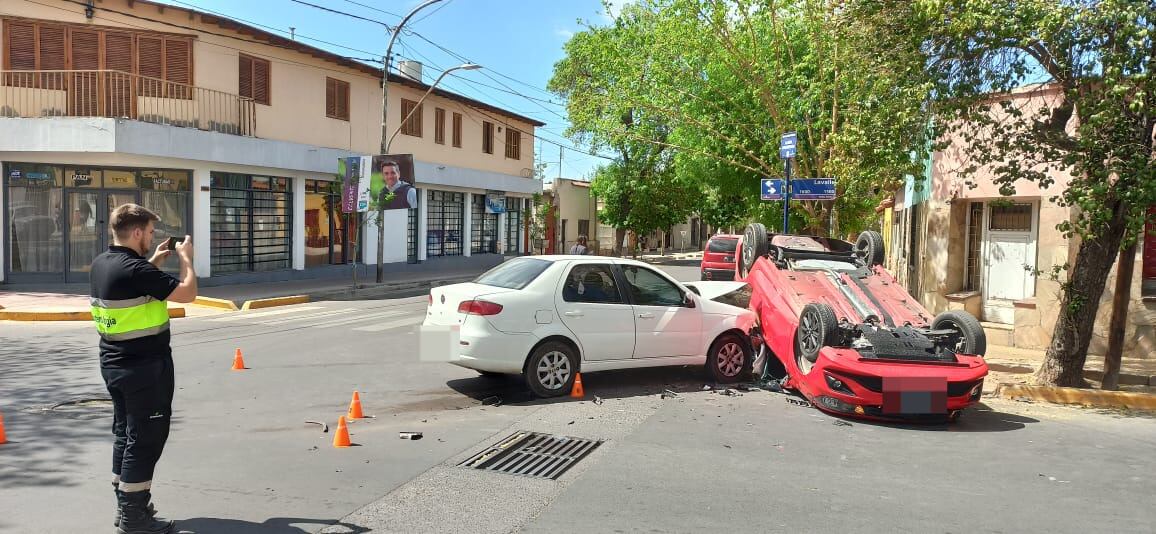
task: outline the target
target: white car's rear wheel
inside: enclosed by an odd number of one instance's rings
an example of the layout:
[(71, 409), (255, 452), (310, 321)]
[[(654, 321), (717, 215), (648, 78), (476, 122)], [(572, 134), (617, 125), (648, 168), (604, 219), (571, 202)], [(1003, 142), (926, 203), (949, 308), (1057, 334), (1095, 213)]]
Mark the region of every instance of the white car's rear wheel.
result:
[(534, 394), (540, 397), (557, 397), (570, 393), (578, 369), (577, 357), (572, 348), (562, 342), (548, 342), (539, 346), (532, 354), (527, 362), (525, 373), (525, 378), (528, 386)]
[(712, 346), (707, 358), (707, 368), (712, 378), (719, 383), (736, 383), (746, 377), (751, 365), (750, 348), (738, 334), (728, 333), (719, 337)]

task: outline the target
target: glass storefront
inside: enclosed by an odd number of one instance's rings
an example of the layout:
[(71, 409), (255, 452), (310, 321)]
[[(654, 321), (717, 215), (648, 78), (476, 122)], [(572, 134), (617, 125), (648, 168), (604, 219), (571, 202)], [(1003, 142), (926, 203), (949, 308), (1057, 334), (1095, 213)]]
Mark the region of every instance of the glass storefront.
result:
[(305, 212), (305, 268), (327, 265), (345, 264), (352, 261), (356, 243), (356, 214), (346, 214), (341, 211), (341, 183), (316, 180), (306, 180)]
[[(191, 171), (45, 164), (39, 163), (6, 163), (3, 168), (5, 195), (5, 226), (8, 262), (5, 266), (13, 281), (61, 281), (74, 283), (87, 281), (87, 275), (92, 259), (113, 243), (112, 232), (108, 225), (110, 212), (123, 203), (137, 203), (157, 213), (162, 220), (156, 224), (155, 245), (171, 235), (183, 236), (189, 233)], [(166, 262), (165, 269), (175, 271), (179, 267), (173, 262)]]

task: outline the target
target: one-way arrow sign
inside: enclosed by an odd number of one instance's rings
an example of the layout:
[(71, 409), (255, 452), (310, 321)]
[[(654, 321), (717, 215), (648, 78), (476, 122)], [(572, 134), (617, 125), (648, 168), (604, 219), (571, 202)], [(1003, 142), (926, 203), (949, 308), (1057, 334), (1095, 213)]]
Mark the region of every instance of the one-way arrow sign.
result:
[(761, 179), (761, 199), (769, 201), (772, 200), (783, 200), (784, 185), (782, 179)]

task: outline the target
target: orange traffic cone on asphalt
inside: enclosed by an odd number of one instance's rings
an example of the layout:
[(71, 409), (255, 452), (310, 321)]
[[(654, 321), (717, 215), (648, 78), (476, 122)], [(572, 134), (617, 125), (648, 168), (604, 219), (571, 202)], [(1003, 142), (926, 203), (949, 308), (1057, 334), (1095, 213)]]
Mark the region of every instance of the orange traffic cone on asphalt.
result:
[(0, 412), (0, 444), (6, 444), (6, 436), (3, 421), (3, 416)]
[(348, 418), (352, 420), (360, 419), (364, 418), (358, 391), (354, 391), (351, 403), (348, 412)]
[(580, 373), (577, 373), (575, 379), (570, 396), (572, 398), (584, 398), (584, 390), (582, 381)]
[(333, 441), (333, 447), (340, 448), (350, 447), (351, 443), (345, 416), (340, 416), (337, 429), (336, 430)]
[(232, 367), (232, 370), (237, 371), (246, 369), (245, 364), (243, 358), (241, 349), (236, 349)]

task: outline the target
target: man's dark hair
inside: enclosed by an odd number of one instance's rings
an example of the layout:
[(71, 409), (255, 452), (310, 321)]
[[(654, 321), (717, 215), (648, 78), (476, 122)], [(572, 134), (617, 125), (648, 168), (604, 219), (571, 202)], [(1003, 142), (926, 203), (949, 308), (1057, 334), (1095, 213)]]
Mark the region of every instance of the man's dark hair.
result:
[(401, 174), (401, 170), (400, 165), (397, 161), (393, 160), (384, 160), (379, 168), (383, 169), (388, 166), (393, 167), (397, 170), (399, 175)]
[(126, 238), (136, 229), (145, 229), (150, 222), (157, 222), (161, 219), (154, 213), (146, 208), (132, 203), (128, 203), (117, 207), (112, 213), (110, 220), (110, 225), (118, 239), (122, 239)]

